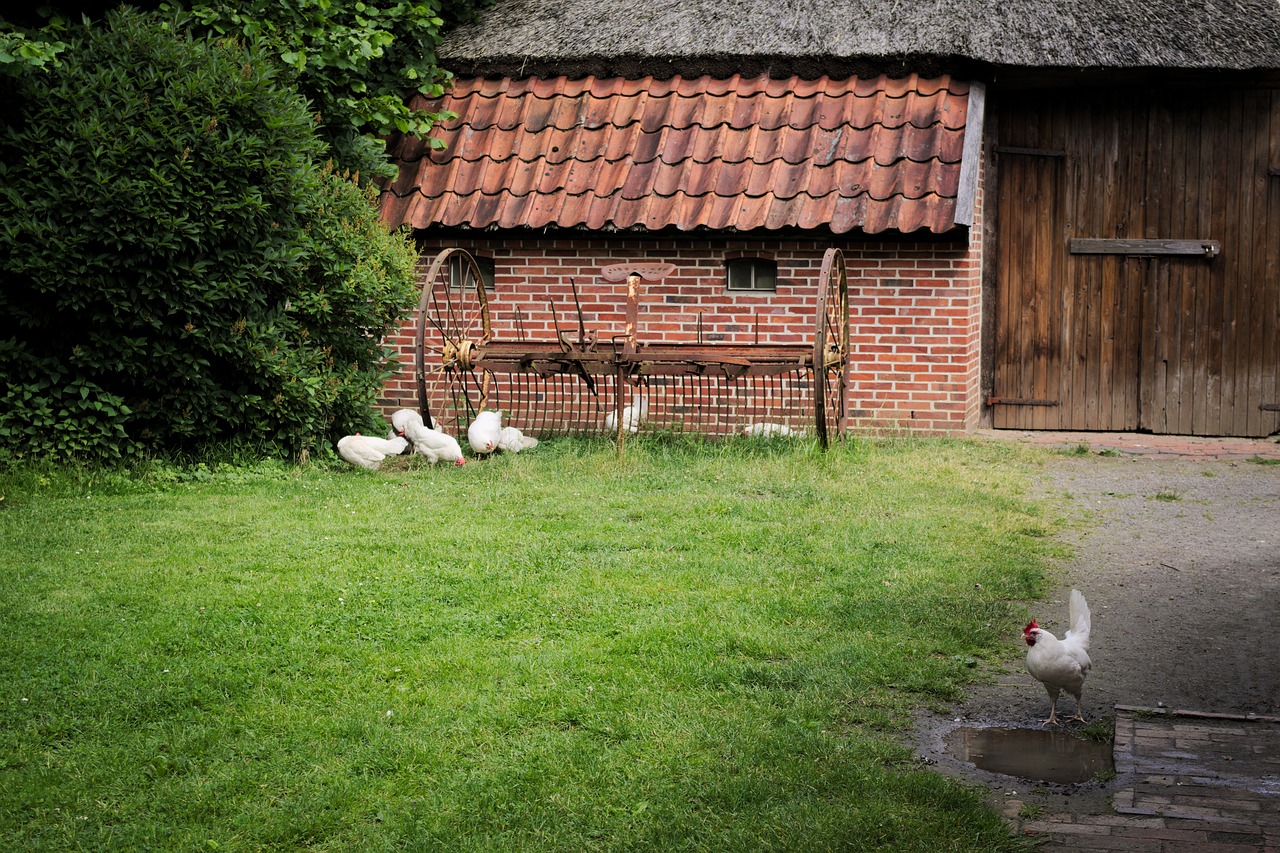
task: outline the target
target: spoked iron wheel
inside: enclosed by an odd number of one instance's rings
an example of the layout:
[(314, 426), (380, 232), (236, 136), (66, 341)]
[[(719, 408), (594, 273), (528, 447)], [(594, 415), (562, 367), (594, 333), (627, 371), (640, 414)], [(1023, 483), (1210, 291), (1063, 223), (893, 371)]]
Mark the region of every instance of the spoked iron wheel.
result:
[(415, 347), (416, 372), (419, 407), (428, 424), (455, 434), (460, 434), (486, 403), (492, 376), (478, 367), (491, 340), (490, 318), (482, 273), (474, 258), (462, 248), (450, 248), (439, 253), (430, 266), (424, 281), (419, 305)]
[(849, 346), (848, 297), (847, 275), (843, 255), (838, 249), (830, 248), (825, 252), (819, 278), (812, 367), (814, 381), (815, 425), (821, 445), (825, 449), (833, 435), (842, 437), (847, 427), (846, 401), (847, 369)]

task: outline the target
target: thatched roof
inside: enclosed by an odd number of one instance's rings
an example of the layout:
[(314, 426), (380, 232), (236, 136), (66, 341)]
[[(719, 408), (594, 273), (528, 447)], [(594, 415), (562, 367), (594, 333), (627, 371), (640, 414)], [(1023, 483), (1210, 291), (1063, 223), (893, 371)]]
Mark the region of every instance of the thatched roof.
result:
[(988, 69), (1144, 69), (1237, 70), (1280, 69), (1280, 2), (1273, 0), (1058, 0), (1032, 3), (1027, 0), (878, 0), (772, 0), (496, 0), (476, 22), (448, 33), (439, 57), (458, 74), (523, 76), (548, 73), (612, 75), (659, 74), (856, 73)]

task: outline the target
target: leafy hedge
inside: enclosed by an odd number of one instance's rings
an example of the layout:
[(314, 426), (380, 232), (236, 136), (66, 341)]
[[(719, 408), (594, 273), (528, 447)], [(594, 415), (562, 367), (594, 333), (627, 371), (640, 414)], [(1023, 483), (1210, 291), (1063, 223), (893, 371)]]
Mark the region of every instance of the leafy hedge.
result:
[(238, 43), (183, 37), (153, 18), (122, 8), (99, 27), (73, 30), (58, 67), (18, 74), (5, 101), (12, 103), (0, 135), (0, 460), (39, 455), (98, 457), (191, 450), (228, 441), (247, 442), (270, 454), (291, 454), (326, 443), (337, 433), (369, 427), (370, 409), (388, 369), (380, 338), (397, 327), (413, 302), (415, 250), (404, 235), (386, 233), (368, 191), (320, 164), (326, 153), (307, 102), (277, 72), (269, 56)]

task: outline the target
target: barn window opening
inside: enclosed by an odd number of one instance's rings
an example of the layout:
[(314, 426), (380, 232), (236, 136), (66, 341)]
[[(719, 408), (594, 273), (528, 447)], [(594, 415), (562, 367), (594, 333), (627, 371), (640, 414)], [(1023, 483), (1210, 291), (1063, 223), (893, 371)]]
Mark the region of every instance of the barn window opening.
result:
[[(465, 277), (470, 271), (470, 267), (461, 255), (454, 255), (449, 260), (450, 288), (456, 290), (461, 289), (465, 286), (474, 287), (474, 283), (465, 281)], [(494, 291), (495, 263), (492, 257), (473, 255), (474, 260), (479, 268), (485, 291)]]
[(777, 280), (777, 264), (772, 259), (754, 258), (731, 258), (726, 261), (726, 271), (727, 289), (732, 290), (761, 291), (776, 292)]

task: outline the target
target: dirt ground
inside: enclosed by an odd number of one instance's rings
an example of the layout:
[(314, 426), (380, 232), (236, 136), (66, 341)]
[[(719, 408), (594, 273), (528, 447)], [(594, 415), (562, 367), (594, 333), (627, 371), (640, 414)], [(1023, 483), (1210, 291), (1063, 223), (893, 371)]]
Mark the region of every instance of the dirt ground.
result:
[[(1115, 705), (1280, 717), (1280, 515), (1280, 465), (1254, 461), (1093, 454), (1056, 456), (1049, 462), (1035, 488), (1068, 522), (1061, 536), (1074, 552), (1056, 568), (1049, 597), (1028, 609), (1043, 627), (1061, 636), (1066, 627), (1068, 595), (1072, 587), (1082, 590), (1092, 610), (1092, 669), (1084, 687), (1084, 712), (1089, 721), (1113, 718)], [(991, 682), (974, 686), (965, 701), (947, 715), (921, 714), (919, 734), (921, 757), (948, 770), (940, 738), (958, 726), (1036, 727), (1050, 709), (1044, 689), (1024, 670), (1020, 637), (1013, 635), (1009, 642), (1021, 651), (1008, 668), (990, 667)], [(958, 771), (998, 788), (1008, 780)], [(1071, 714), (1075, 701), (1064, 694), (1059, 707)]]

